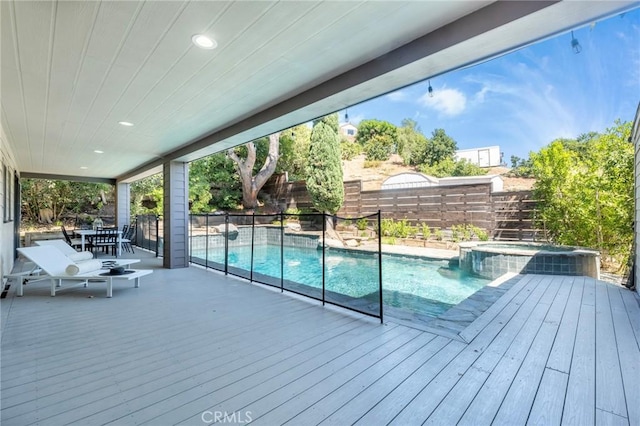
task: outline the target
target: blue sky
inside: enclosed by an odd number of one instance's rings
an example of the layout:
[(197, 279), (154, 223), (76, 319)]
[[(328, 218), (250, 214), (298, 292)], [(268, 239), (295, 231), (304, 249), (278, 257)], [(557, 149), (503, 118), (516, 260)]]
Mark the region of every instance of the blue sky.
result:
[[(429, 137), (434, 128), (442, 128), (457, 141), (458, 149), (498, 145), (505, 154), (504, 160), (508, 163), (511, 155), (525, 157), (559, 137), (573, 138), (589, 131), (601, 132), (614, 125), (616, 119), (633, 120), (640, 98), (640, 8), (635, 10), (573, 30), (582, 48), (581, 53), (575, 54), (571, 47), (571, 33), (566, 33), (481, 64), (432, 78), (433, 98), (427, 95), (428, 82), (422, 82), (370, 101), (348, 108), (349, 120), (355, 124), (364, 119), (381, 119), (400, 125), (403, 118), (412, 118), (417, 121), (423, 133)], [(345, 119), (343, 110), (340, 119)]]

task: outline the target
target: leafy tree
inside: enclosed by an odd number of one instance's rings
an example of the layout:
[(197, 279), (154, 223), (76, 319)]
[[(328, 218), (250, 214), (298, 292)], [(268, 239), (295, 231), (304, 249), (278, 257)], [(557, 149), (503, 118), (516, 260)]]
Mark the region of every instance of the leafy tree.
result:
[(432, 133), (432, 138), (428, 141), (420, 162), (429, 166), (433, 166), (447, 158), (453, 159), (457, 146), (456, 141), (445, 133), (444, 129), (435, 129)]
[(242, 197), (242, 193), (239, 176), (234, 167), (234, 163), (223, 153), (218, 153), (194, 161), (190, 164), (189, 179), (189, 196), (191, 207), (191, 211), (195, 213), (201, 213), (213, 211), (221, 209), (236, 209), (240, 203)]
[(337, 114), (333, 114), (322, 119), (316, 121), (311, 134), (311, 143), (307, 166), (307, 174), (306, 185), (316, 210), (332, 214), (336, 213), (342, 206), (344, 199), (343, 172), (341, 162), (340, 144), (337, 132), (332, 125), (333, 121), (337, 121)]
[(40, 209), (52, 209), (54, 221), (59, 219), (69, 212), (78, 213), (99, 210), (106, 204), (108, 199), (113, 199), (113, 186), (106, 184), (43, 179), (23, 179), (21, 196), (22, 212), (26, 222), (37, 222)]
[(509, 176), (520, 177), (533, 177), (532, 164), (532, 159), (523, 159), (517, 156), (512, 155), (510, 158), (512, 168), (508, 174)]
[(547, 231), (552, 241), (562, 244), (593, 247), (602, 251), (605, 258), (608, 254), (623, 264), (629, 254), (633, 237), (633, 145), (627, 142), (631, 129), (631, 123), (616, 122), (615, 127), (609, 129), (603, 134), (575, 141), (557, 140), (531, 156), (536, 182), (533, 189), (538, 200), (538, 219)]
[[(161, 215), (162, 213), (163, 187), (163, 174), (159, 173), (139, 180), (132, 183), (130, 187), (130, 212), (132, 218), (138, 215), (151, 213)], [(151, 210), (144, 207), (142, 203), (145, 197), (150, 198), (156, 202), (156, 208)]]
[(351, 160), (357, 156), (361, 154), (363, 149), (362, 146), (355, 142), (349, 140), (346, 136), (342, 135), (340, 138), (341, 154), (342, 160)]
[(397, 144), (397, 130), (396, 126), (386, 121), (371, 119), (361, 121), (358, 126), (358, 131), (356, 137), (356, 142), (363, 146), (364, 150), (367, 155), (367, 160), (386, 160), (396, 150)]
[(412, 165), (416, 165), (420, 164), (428, 142), (427, 138), (422, 133), (416, 121), (409, 118), (403, 119), (401, 127), (397, 127), (397, 152), (402, 157), (405, 164)]
[(279, 156), (279, 141), (280, 133), (276, 133), (269, 136), (269, 144), (268, 153), (264, 162), (259, 171), (254, 176), (254, 168), (256, 165), (257, 152), (256, 145), (253, 141), (246, 144), (242, 147), (246, 150), (246, 156), (238, 155), (238, 152), (232, 148), (227, 151), (227, 155), (235, 164), (236, 169), (240, 177), (242, 188), (242, 203), (244, 208), (251, 209), (258, 207), (257, 195), (268, 179), (275, 172)]
[(288, 172), (289, 181), (305, 180), (305, 171), (307, 159), (309, 151), (311, 130), (306, 124), (302, 124), (281, 132), (280, 141), (280, 157), (276, 172)]
[(394, 147), (391, 139), (386, 135), (375, 135), (367, 141), (364, 146), (364, 151), (366, 155), (366, 160), (373, 161), (384, 161), (388, 159), (391, 155), (393, 151)]
[(394, 145), (397, 143), (397, 127), (390, 122), (373, 119), (361, 121), (358, 126), (358, 131), (356, 137), (356, 142), (357, 142), (364, 146), (369, 140), (376, 136), (383, 136), (391, 140)]
[(314, 127), (320, 122), (321, 122), (330, 127), (330, 129), (338, 135), (339, 133), (339, 118), (337, 113), (333, 113), (335, 114), (330, 114), (319, 118), (313, 121), (313, 125)]

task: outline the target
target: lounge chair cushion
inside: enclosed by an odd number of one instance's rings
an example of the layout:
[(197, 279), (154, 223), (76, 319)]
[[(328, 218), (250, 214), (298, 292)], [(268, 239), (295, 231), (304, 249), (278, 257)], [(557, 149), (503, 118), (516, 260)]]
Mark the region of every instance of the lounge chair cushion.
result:
[(82, 261), (89, 260), (93, 259), (93, 253), (89, 251), (85, 251), (83, 252), (77, 252), (66, 255), (73, 261), (76, 262)]
[(83, 274), (95, 271), (101, 270), (102, 266), (102, 262), (98, 260), (92, 259), (94, 260), (90, 260), (80, 261), (76, 263), (70, 264), (66, 267), (65, 272), (69, 275), (74, 275)]

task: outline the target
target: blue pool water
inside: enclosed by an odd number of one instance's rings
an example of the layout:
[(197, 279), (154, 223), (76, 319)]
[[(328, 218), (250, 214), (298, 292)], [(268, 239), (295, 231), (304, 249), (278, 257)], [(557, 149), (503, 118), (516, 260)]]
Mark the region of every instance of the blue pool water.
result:
[[(429, 316), (437, 316), (463, 300), (487, 284), (490, 280), (470, 276), (455, 268), (449, 268), (448, 261), (430, 260), (392, 255), (383, 255), (383, 299), (385, 305)], [(325, 287), (327, 291), (354, 298), (369, 298), (376, 301), (379, 287), (377, 254), (362, 253), (343, 250), (327, 250), (325, 254)], [(294, 247), (284, 247), (284, 279), (319, 289), (322, 287), (322, 250)], [(278, 286), (281, 272), (280, 247), (268, 245), (254, 247), (254, 272), (277, 278)], [(246, 271), (251, 271), (251, 246), (241, 246), (229, 248), (229, 266)], [(209, 261), (224, 264), (224, 249), (209, 249)], [(205, 252), (196, 250), (191, 256), (204, 258)]]

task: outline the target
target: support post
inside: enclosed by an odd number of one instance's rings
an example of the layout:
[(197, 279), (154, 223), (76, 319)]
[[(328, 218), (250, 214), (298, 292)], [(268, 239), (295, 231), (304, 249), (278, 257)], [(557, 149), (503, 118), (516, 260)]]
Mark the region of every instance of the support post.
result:
[(116, 183), (116, 227), (121, 230), (124, 225), (128, 225), (131, 223), (130, 206), (130, 183)]
[(163, 168), (164, 188), (163, 214), (164, 222), (164, 229), (163, 264), (165, 268), (183, 268), (189, 266), (188, 237), (189, 206), (188, 201), (188, 163), (175, 161), (164, 162)]

